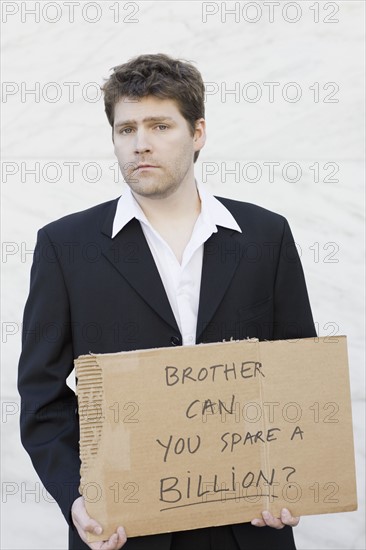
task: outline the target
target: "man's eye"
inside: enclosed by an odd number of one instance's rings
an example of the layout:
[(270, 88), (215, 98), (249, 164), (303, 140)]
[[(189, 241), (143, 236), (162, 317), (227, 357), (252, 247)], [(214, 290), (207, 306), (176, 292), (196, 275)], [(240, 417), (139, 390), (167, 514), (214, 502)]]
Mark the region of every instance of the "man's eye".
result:
[(127, 128), (123, 128), (118, 132), (121, 134), (130, 134), (132, 132), (132, 128), (128, 127)]
[(164, 124), (160, 124), (156, 126), (161, 130), (163, 129), (164, 130), (168, 128), (168, 126)]

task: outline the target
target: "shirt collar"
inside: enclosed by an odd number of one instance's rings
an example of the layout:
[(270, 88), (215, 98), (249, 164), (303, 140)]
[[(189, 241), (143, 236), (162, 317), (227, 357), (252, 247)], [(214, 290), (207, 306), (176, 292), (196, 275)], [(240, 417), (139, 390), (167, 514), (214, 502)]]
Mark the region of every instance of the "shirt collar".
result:
[(215, 197), (208, 190), (206, 187), (196, 181), (197, 188), (201, 199), (201, 214), (204, 220), (212, 224), (230, 229), (232, 229), (241, 233), (242, 231), (235, 219), (229, 210)]
[[(217, 225), (240, 232), (242, 231), (235, 219), (227, 208), (218, 200), (201, 184), (196, 181), (197, 187), (201, 201), (201, 214), (203, 221), (214, 226), (213, 231), (217, 232)], [(114, 219), (112, 233), (112, 239), (124, 228), (131, 219), (135, 218), (149, 226), (151, 226), (140, 206), (134, 197), (130, 188), (126, 185), (126, 189), (122, 196), (119, 198)]]
[(143, 211), (131, 192), (130, 188), (126, 185), (126, 190), (119, 199), (117, 206), (113, 224), (112, 237), (113, 238), (124, 228), (131, 219), (135, 218), (148, 224), (149, 223)]

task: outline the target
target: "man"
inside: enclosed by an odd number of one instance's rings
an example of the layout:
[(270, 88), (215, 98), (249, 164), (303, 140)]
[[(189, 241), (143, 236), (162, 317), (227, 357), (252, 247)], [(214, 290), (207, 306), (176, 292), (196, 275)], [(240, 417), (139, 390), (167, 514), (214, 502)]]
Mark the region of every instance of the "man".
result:
[(103, 87), (106, 113), (111, 126), (115, 153), (128, 190), (119, 198), (53, 222), (39, 231), (32, 270), (30, 292), (24, 315), (23, 348), (19, 368), (19, 389), (22, 399), (21, 428), (23, 442), (43, 483), (59, 504), (70, 526), (69, 548), (110, 550), (124, 547), (128, 550), (157, 549), (161, 550), (206, 549), (295, 549), (292, 530), (299, 520), (284, 510), (278, 519), (267, 513), (249, 523), (127, 539), (122, 524), (108, 541), (87, 544), (87, 532), (102, 532), (97, 518), (89, 518), (80, 492), (77, 399), (66, 383), (76, 357), (89, 352), (103, 353), (255, 337), (269, 340), (309, 337), (316, 335), (301, 265), (287, 221), (279, 215), (254, 205), (212, 196), (194, 178), (194, 163), (205, 143), (204, 86), (200, 73), (189, 63), (158, 54), (140, 56), (116, 68)]

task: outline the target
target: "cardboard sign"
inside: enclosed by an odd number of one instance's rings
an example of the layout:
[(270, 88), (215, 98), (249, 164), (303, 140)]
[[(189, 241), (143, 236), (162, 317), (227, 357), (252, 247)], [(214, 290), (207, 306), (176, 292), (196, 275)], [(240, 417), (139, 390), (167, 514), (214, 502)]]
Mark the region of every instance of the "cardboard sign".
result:
[(128, 537), (250, 521), (266, 509), (277, 517), (285, 506), (296, 516), (356, 510), (357, 506), (346, 336), (267, 342), (248, 340), (107, 354), (80, 356), (76, 362), (80, 422), (81, 474), (81, 491), (85, 498), (88, 514), (103, 525), (103, 534), (89, 540), (106, 539), (122, 524)]

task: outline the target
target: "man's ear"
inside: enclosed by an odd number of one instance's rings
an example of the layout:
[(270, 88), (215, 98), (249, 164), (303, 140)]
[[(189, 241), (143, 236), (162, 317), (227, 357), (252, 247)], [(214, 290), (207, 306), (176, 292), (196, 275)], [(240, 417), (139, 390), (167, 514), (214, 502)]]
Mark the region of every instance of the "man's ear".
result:
[(194, 141), (194, 150), (197, 151), (201, 150), (205, 144), (206, 138), (206, 122), (204, 118), (199, 118), (201, 119), (196, 120), (195, 124)]

